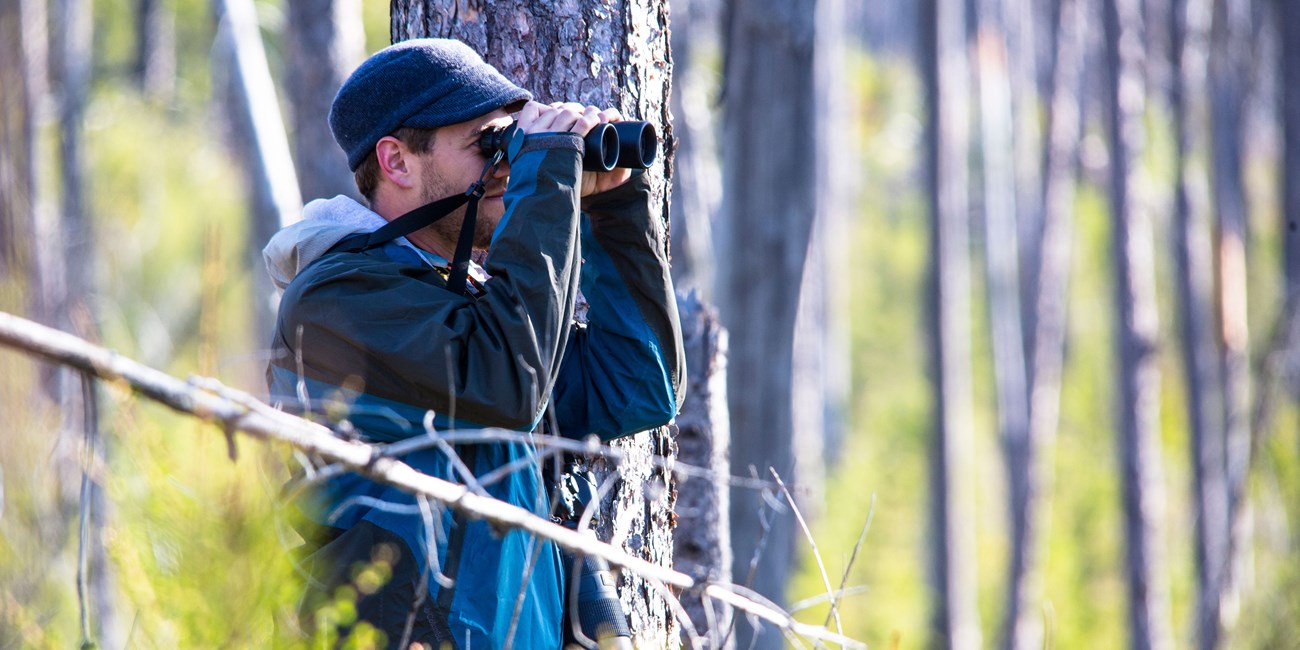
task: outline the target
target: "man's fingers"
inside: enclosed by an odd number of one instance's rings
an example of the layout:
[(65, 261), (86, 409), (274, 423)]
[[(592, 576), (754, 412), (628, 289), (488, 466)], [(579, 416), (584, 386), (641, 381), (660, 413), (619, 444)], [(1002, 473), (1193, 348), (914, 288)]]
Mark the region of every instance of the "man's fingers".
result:
[(529, 101), (519, 112), (516, 119), (525, 133), (552, 132), (573, 132), (584, 136), (597, 124), (622, 121), (622, 117), (618, 109), (610, 108), (602, 110), (594, 106), (585, 106), (575, 102), (554, 102), (548, 105)]
[(601, 123), (606, 123), (619, 122), (623, 120), (621, 113), (615, 108), (608, 108), (600, 112)]

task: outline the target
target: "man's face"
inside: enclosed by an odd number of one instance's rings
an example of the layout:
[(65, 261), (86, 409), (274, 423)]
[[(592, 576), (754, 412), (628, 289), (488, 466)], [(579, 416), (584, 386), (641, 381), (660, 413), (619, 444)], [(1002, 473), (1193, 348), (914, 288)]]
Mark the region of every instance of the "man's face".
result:
[[(425, 204), (464, 192), (478, 179), (489, 159), (477, 144), (482, 133), (489, 128), (508, 125), (512, 119), (504, 109), (498, 109), (483, 116), (438, 129), (432, 151), (423, 155), (422, 199)], [(474, 242), (475, 248), (486, 249), (490, 243), (492, 235), (504, 212), (503, 195), (507, 183), (509, 171), (508, 163), (503, 160), (494, 174), (490, 174), (485, 183), (485, 193), (478, 205)], [(430, 226), (444, 241), (453, 245), (457, 240), (465, 212), (463, 207)]]

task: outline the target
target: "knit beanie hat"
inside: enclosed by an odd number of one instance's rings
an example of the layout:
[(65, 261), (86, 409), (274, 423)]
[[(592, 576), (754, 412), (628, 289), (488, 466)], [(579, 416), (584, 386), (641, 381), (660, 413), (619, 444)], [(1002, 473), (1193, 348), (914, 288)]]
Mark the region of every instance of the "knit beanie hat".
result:
[(329, 123), (335, 139), (347, 156), (350, 169), (355, 171), (380, 139), (401, 127), (434, 128), (463, 122), (508, 105), (532, 99), (531, 93), (516, 86), (465, 44), (455, 39), (414, 39), (395, 44), (377, 52), (359, 66), (343, 84), (333, 102), (329, 116)]

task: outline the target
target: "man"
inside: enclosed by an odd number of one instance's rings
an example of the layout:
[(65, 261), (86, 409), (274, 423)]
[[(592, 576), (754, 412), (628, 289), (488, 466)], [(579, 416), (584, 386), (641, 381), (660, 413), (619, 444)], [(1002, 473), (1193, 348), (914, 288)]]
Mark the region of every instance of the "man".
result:
[[(652, 213), (647, 181), (625, 170), (596, 174), (580, 171), (581, 137), (598, 123), (621, 120), (617, 112), (572, 104), (542, 105), (454, 39), (418, 39), (394, 45), (373, 55), (347, 79), (334, 101), (329, 121), (370, 208), (343, 197), (314, 201), (305, 208), (303, 221), (278, 233), (264, 251), (272, 276), (284, 290), (268, 376), (273, 399), (367, 441), (384, 443), (456, 429), (503, 427), (531, 433), (545, 417), (564, 436), (609, 439), (669, 422), (680, 403), (684, 369), (680, 335), (660, 220)], [(407, 494), (348, 473), (309, 483), (301, 500), (310, 554), (305, 560), (316, 601), (358, 592), (357, 618), (385, 632), (390, 647), (419, 642), (431, 647), (488, 648), (559, 648), (567, 622), (562, 620), (564, 574), (556, 547), (521, 531), (493, 531), (484, 523), (423, 507)], [(401, 458), (421, 472), (460, 482), (505, 467), (483, 490), (494, 497), (548, 517), (552, 506), (531, 441), (421, 448)], [(427, 227), (394, 238), (394, 228), (443, 198), (461, 197), (480, 180), (482, 201), (459, 207)], [(524, 137), (496, 167), (477, 144), (484, 130), (509, 124), (513, 115)], [(470, 263), (462, 281), (453, 263), (467, 211), (474, 212), (473, 247), (487, 250), (482, 266)], [(579, 285), (589, 305), (587, 325), (573, 324)], [(377, 591), (365, 567), (391, 575)]]

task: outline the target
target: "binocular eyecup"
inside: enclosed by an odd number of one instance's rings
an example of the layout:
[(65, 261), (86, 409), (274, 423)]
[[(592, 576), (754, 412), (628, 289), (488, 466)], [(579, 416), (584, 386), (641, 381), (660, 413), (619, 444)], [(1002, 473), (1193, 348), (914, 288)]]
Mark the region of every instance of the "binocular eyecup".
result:
[[(622, 122), (597, 124), (584, 139), (583, 169), (587, 171), (606, 172), (615, 168), (646, 169), (656, 161), (658, 152), (657, 132), (651, 123), (643, 121), (626, 121)], [(507, 126), (488, 129), (482, 135), (478, 143), (483, 151), (490, 154), (500, 151), (507, 152), (516, 135), (517, 122)]]

